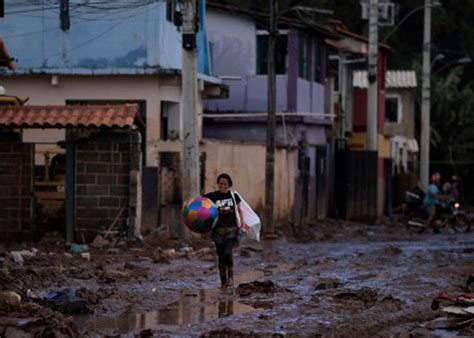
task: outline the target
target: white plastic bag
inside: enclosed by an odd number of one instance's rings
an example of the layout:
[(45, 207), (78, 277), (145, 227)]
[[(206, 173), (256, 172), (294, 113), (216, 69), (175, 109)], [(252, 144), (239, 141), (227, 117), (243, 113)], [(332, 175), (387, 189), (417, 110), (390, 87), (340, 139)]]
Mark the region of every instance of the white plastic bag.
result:
[(240, 204), (240, 208), (242, 212), (243, 220), (241, 223), (245, 232), (246, 232), (246, 237), (253, 240), (260, 241), (261, 221), (259, 217), (255, 212), (242, 197), (239, 193), (238, 195), (241, 200)]

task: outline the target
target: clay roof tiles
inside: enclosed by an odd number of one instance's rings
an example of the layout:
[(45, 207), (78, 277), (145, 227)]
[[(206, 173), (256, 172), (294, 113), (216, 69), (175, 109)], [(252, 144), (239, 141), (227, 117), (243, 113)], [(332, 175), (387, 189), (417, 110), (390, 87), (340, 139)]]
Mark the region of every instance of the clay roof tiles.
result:
[(13, 127), (40, 127), (44, 128), (49, 127), (65, 128), (70, 127), (116, 127), (123, 128), (132, 126), (136, 117), (138, 117), (138, 105), (132, 104), (124, 105), (77, 105), (55, 106), (37, 106), (33, 105), (19, 106), (8, 106), (0, 107), (0, 126)]

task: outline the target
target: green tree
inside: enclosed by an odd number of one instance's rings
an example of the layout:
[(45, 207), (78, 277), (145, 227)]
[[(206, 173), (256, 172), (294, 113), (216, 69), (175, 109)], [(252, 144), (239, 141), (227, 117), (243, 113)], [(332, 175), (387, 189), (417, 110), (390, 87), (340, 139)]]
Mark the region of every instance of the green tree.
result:
[(473, 82), (464, 84), (462, 80), (464, 69), (462, 66), (457, 66), (448, 72), (446, 76), (442, 74), (433, 77), (432, 95), (431, 126), (432, 160), (450, 161), (474, 159), (474, 91)]

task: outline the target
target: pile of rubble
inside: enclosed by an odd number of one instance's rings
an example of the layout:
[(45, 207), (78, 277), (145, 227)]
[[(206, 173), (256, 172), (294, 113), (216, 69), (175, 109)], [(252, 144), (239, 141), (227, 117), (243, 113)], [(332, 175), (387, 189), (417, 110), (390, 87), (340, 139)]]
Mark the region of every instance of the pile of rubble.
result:
[(431, 307), (434, 310), (438, 312), (439, 316), (433, 320), (432, 320), (421, 325), (422, 327), (430, 329), (443, 329), (456, 330), (466, 328), (474, 328), (474, 275), (471, 275), (468, 280), (465, 289), (465, 293), (454, 295), (449, 294), (445, 292), (440, 293), (433, 301)]

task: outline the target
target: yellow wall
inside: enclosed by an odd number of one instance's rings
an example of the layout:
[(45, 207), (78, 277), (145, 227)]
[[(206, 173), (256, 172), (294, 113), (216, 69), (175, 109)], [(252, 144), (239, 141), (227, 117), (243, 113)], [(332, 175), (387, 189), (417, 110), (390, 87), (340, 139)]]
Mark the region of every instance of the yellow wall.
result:
[[(349, 149), (354, 150), (367, 150), (367, 133), (354, 133), (348, 140), (348, 145)], [(391, 148), (390, 139), (385, 137), (384, 135), (378, 134), (378, 153), (380, 158), (391, 158)]]
[[(265, 195), (265, 160), (266, 148), (264, 144), (255, 144), (220, 141), (214, 141), (206, 140), (202, 147), (202, 151), (206, 152), (207, 159), (206, 164), (206, 177), (205, 192), (210, 191), (217, 190), (216, 178), (221, 173), (226, 172), (231, 176), (234, 184), (233, 188), (238, 191), (253, 208), (258, 210), (262, 217), (263, 211)], [(297, 151), (291, 150), (288, 152), (284, 149), (277, 149), (275, 155), (274, 218), (279, 219), (286, 218), (293, 207), (295, 192), (295, 184), (297, 156)]]

